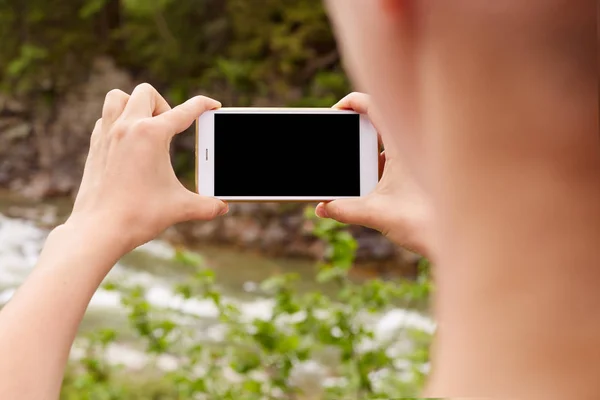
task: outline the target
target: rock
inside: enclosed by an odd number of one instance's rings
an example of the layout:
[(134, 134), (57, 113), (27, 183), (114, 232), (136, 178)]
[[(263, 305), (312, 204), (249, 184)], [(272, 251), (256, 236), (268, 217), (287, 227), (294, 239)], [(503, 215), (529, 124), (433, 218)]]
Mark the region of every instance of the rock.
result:
[(48, 172), (41, 172), (34, 175), (34, 176), (27, 185), (20, 190), (21, 194), (27, 198), (33, 199), (40, 200), (48, 195), (51, 189), (52, 178)]
[(286, 229), (297, 231), (301, 229), (305, 221), (302, 214), (289, 214), (281, 217), (281, 225)]
[(273, 220), (264, 231), (261, 236), (261, 244), (263, 248), (267, 249), (272, 248), (276, 248), (282, 246), (290, 240), (290, 232), (282, 227), (281, 221), (277, 220)]
[(34, 204), (30, 206), (11, 206), (2, 212), (8, 217), (26, 220), (33, 221), (40, 226), (50, 228), (56, 226), (59, 220), (57, 207), (52, 205), (44, 205)]
[(23, 120), (19, 118), (13, 117), (0, 119), (0, 148), (8, 149), (9, 145), (16, 141), (27, 138), (32, 132), (32, 125)]
[(26, 109), (24, 103), (15, 98), (0, 94), (0, 115), (21, 114), (25, 113)]
[(45, 103), (26, 102), (7, 96), (0, 96), (0, 171), (0, 184), (13, 188), (21, 188), (24, 195), (35, 198), (44, 196), (73, 194), (78, 188), (89, 146), (89, 139), (96, 120), (100, 117), (106, 93), (115, 87), (130, 92), (134, 86), (134, 82), (128, 74), (116, 67), (112, 61), (106, 58), (99, 58), (95, 63), (86, 82), (71, 87), (69, 91), (63, 93), (50, 107)]
[(190, 237), (192, 235), (189, 231), (184, 228), (184, 224), (179, 225), (171, 227), (161, 234), (160, 239), (164, 240), (177, 247), (186, 243), (186, 237)]
[(325, 255), (326, 250), (326, 246), (324, 242), (315, 240), (312, 244), (309, 245), (308, 250), (308, 255), (313, 258), (317, 260), (323, 259)]
[(272, 203), (262, 203), (261, 206), (261, 213), (266, 215), (269, 216), (279, 216), (281, 213), (281, 208), (286, 206), (284, 205), (286, 204)]
[(44, 169), (50, 169), (54, 171), (53, 176), (58, 171), (65, 176), (60, 179), (53, 179), (52, 183), (64, 182), (64, 177), (68, 177), (72, 182), (66, 185), (57, 186), (55, 191), (72, 191), (76, 189), (81, 178), (85, 156), (89, 147), (89, 139), (96, 120), (100, 117), (106, 93), (113, 89), (118, 88), (130, 92), (135, 84), (127, 74), (115, 67), (114, 63), (108, 59), (100, 58), (95, 63), (88, 81), (77, 87), (63, 97), (58, 104), (55, 115), (42, 138), (39, 134), (37, 140), (43, 145), (38, 146), (40, 166)]
[(418, 264), (422, 257), (422, 256), (416, 253), (412, 252), (408, 250), (403, 250), (402, 255), (405, 262), (410, 264), (414, 264), (414, 265)]
[(222, 236), (226, 242), (233, 243), (238, 243), (244, 246), (251, 247), (257, 243), (260, 238), (261, 233), (261, 228), (257, 221), (248, 217), (236, 217), (230, 216), (223, 219), (223, 224), (221, 232)]
[(212, 220), (214, 221), (201, 222), (194, 224), (193, 229), (192, 227), (192, 232), (195, 238), (202, 239), (207, 239), (215, 236), (221, 225), (221, 223), (217, 220)]
[(5, 169), (5, 164), (4, 162), (0, 162), (0, 187), (8, 185), (9, 182), (11, 178), (9, 174)]
[(261, 208), (261, 204), (255, 203), (230, 203), (230, 210), (229, 214), (234, 215), (251, 216), (259, 212)]
[(256, 293), (259, 289), (260, 288), (258, 283), (251, 281), (245, 281), (243, 285), (243, 290), (248, 293)]
[(358, 236), (357, 241), (358, 243), (357, 258), (362, 259), (375, 259), (380, 260), (389, 259), (395, 257), (397, 253), (397, 247), (381, 235), (377, 233), (366, 232), (364, 235)]
[(315, 223), (313, 221), (309, 220), (304, 220), (302, 224), (301, 231), (302, 235), (306, 237), (313, 237), (313, 232), (315, 227)]

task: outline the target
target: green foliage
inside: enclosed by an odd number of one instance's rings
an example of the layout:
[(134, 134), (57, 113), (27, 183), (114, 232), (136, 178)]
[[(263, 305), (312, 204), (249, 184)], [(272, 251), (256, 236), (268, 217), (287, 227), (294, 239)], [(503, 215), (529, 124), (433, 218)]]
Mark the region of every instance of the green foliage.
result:
[[(218, 99), (226, 106), (260, 106), (329, 107), (350, 91), (350, 85), (340, 65), (338, 51), (321, 0), (82, 0), (64, 0), (57, 2), (42, 0), (2, 0), (0, 7), (0, 90), (23, 101), (27, 108), (33, 110), (42, 105), (52, 110), (69, 91), (86, 82), (95, 60), (101, 57), (111, 58), (137, 82), (146, 81), (152, 84), (173, 104), (180, 104), (193, 95), (204, 94)], [(194, 157), (189, 144), (178, 138), (174, 143), (173, 161), (176, 173), (183, 179), (194, 181)]]
[[(96, 55), (105, 51), (108, 41), (102, 38), (103, 30), (99, 27), (101, 12), (110, 1), (88, 0), (70, 0), (68, 4), (34, 0), (25, 2), (18, 0), (5, 0), (0, 3), (0, 81), (0, 88), (17, 96), (35, 96), (47, 93), (60, 93), (67, 90), (71, 84), (85, 78), (91, 62)], [(94, 14), (99, 21), (89, 21)]]
[(83, 6), (80, 10), (79, 14), (81, 18), (89, 18), (99, 13), (107, 4), (107, 0), (88, 0)]
[[(373, 316), (380, 315), (397, 305), (426, 300), (430, 291), (428, 263), (422, 263), (420, 277), (415, 281), (383, 281), (378, 279), (360, 283), (353, 282), (348, 275), (352, 266), (357, 245), (345, 226), (334, 221), (317, 219), (307, 211), (307, 217), (313, 220), (315, 234), (328, 244), (327, 258), (319, 265), (318, 280), (338, 286), (333, 295), (327, 296), (320, 291), (301, 293), (297, 291), (298, 276), (291, 274), (277, 275), (260, 284), (262, 294), (273, 300), (272, 312), (261, 317), (251, 317), (245, 314), (241, 303), (222, 294), (213, 271), (203, 267), (201, 260), (181, 251), (176, 257), (197, 269), (187, 284), (175, 287), (182, 299), (209, 302), (216, 310), (218, 326), (222, 328), (222, 338), (216, 341), (204, 338), (200, 335), (207, 318), (153, 306), (148, 300), (143, 287), (112, 282), (105, 285), (105, 289), (119, 291), (131, 325), (146, 355), (152, 360), (167, 355), (177, 359), (177, 368), (166, 373), (151, 361), (142, 373), (123, 372), (123, 367), (110, 366), (105, 356), (108, 347), (118, 342), (119, 338), (114, 331), (101, 331), (88, 338), (84, 357), (72, 363), (66, 377), (62, 399), (77, 398), (109, 400), (137, 398), (166, 399), (239, 399), (244, 400), (353, 399), (368, 400), (411, 397), (418, 393), (424, 384), (429, 356), (430, 333), (412, 328), (403, 328), (388, 338), (378, 338), (373, 328)], [(405, 350), (393, 350), (399, 341), (409, 344)]]
[[(87, 80), (95, 60), (101, 57), (111, 58), (137, 82), (146, 81), (152, 84), (173, 104), (180, 104), (193, 95), (204, 94), (218, 99), (226, 106), (263, 106), (329, 107), (350, 91), (350, 85), (341, 67), (337, 48), (321, 0), (63, 0), (59, 2), (43, 0), (2, 0), (0, 7), (0, 90), (23, 101), (27, 108), (33, 110), (42, 105), (51, 109), (71, 90)], [(173, 160), (177, 176), (193, 182), (194, 158), (189, 144), (183, 144), (179, 139), (174, 142)]]
[(34, 67), (35, 63), (43, 61), (48, 55), (47, 51), (43, 48), (28, 44), (24, 44), (21, 48), (21, 53), (18, 57), (8, 64), (6, 72), (9, 77), (16, 77), (27, 72), (28, 69)]
[(63, 93), (73, 84), (85, 79), (92, 61), (98, 56), (105, 55), (112, 57), (141, 80), (147, 80), (159, 87), (174, 102), (178, 103), (199, 92), (213, 94), (225, 104), (240, 106), (255, 105), (292, 105), (329, 106), (349, 91), (348, 82), (340, 68), (338, 52), (321, 0), (205, 0), (201, 1), (189, 0), (66, 0), (58, 4), (41, 0), (4, 0), (0, 4), (0, 83), (5, 90), (15, 94), (29, 96), (48, 91)]

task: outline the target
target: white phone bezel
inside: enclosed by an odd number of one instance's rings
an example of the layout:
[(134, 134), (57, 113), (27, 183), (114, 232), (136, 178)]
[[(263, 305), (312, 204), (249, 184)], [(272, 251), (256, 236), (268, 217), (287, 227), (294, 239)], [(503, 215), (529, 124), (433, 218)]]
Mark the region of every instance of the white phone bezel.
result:
[[(229, 113), (268, 114), (338, 114), (342, 113), (351, 114), (357, 114), (352, 111), (315, 108), (306, 109), (296, 108), (271, 109), (265, 108), (222, 108), (222, 109), (206, 112), (196, 121), (196, 185), (198, 193), (205, 196), (214, 197), (214, 140), (215, 132), (214, 125), (215, 115)], [(360, 114), (360, 192), (362, 197), (373, 191), (378, 182), (378, 170), (379, 154), (377, 132), (367, 116)], [(297, 196), (290, 197), (258, 196), (220, 196), (219, 199), (226, 201), (296, 201), (300, 202), (327, 201), (350, 197), (319, 197)]]

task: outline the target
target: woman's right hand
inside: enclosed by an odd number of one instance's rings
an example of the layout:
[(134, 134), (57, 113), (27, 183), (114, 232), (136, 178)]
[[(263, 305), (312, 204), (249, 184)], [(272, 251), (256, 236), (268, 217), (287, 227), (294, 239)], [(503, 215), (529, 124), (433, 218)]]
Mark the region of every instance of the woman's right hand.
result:
[(427, 257), (432, 257), (431, 240), (429, 236), (432, 213), (431, 205), (425, 194), (408, 174), (397, 154), (396, 150), (386, 141), (388, 133), (381, 131), (376, 112), (370, 108), (370, 97), (362, 93), (352, 93), (340, 101), (334, 108), (351, 110), (368, 115), (380, 134), (385, 150), (380, 156), (380, 181), (372, 193), (364, 197), (353, 199), (341, 199), (326, 203), (322, 203), (317, 206), (316, 215), (322, 218), (331, 218), (343, 223), (361, 225), (378, 230), (392, 241), (401, 246)]
[(118, 90), (113, 90), (107, 95), (102, 115), (92, 134), (90, 150), (85, 168), (81, 186), (75, 202), (72, 214), (64, 226), (79, 234), (87, 227), (101, 226), (105, 235), (111, 237), (111, 251), (117, 251), (119, 256), (154, 238), (173, 224), (191, 220), (210, 220), (227, 213), (228, 205), (215, 198), (201, 196), (186, 189), (176, 176), (171, 163), (169, 149), (172, 138), (186, 129), (203, 113), (221, 106), (219, 102), (202, 96), (195, 97), (172, 109), (161, 95), (150, 84), (140, 84), (130, 95)]

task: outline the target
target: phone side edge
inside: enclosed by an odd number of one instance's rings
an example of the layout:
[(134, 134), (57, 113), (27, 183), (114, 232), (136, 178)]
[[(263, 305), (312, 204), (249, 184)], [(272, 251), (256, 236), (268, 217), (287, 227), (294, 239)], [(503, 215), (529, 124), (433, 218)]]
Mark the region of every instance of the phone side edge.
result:
[(214, 149), (215, 125), (215, 111), (208, 111), (201, 115), (196, 122), (197, 137), (196, 144), (196, 173), (197, 188), (196, 192), (200, 195), (214, 197), (214, 163), (215, 153)]
[(360, 184), (361, 196), (365, 196), (371, 193), (375, 188), (378, 183), (379, 167), (378, 135), (377, 131), (369, 119), (366, 115), (360, 115)]
[(199, 194), (199, 150), (198, 152), (199, 144), (199, 118), (195, 120), (195, 168), (194, 172), (195, 178), (195, 192)]

